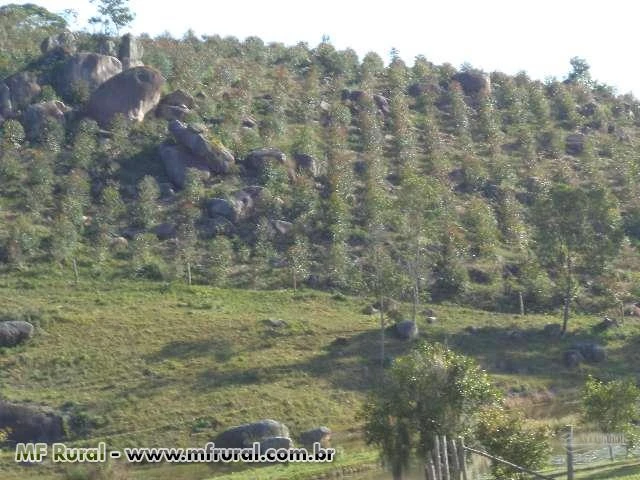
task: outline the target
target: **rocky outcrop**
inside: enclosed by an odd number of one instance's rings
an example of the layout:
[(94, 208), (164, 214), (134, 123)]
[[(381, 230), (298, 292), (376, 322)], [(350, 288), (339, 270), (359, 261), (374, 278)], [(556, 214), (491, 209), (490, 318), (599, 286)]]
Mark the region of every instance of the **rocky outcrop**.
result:
[(156, 116), (163, 118), (169, 121), (176, 120), (183, 121), (195, 106), (195, 101), (193, 97), (187, 93), (181, 90), (177, 90), (162, 98), (156, 110)]
[(0, 347), (12, 347), (24, 342), (32, 337), (34, 328), (32, 324), (25, 321), (16, 320), (14, 321), (8, 321), (0, 322)]
[(169, 123), (169, 130), (176, 140), (178, 144), (185, 148), (195, 157), (205, 162), (212, 173), (216, 173), (223, 174), (228, 173), (235, 160), (231, 152), (222, 145), (214, 142), (210, 142), (205, 138), (203, 133), (189, 125), (183, 123), (178, 120), (174, 120)]
[(283, 424), (274, 420), (267, 419), (256, 422), (245, 424), (231, 428), (219, 434), (214, 440), (216, 447), (223, 448), (244, 448), (249, 447), (255, 442), (261, 442), (269, 438), (276, 437), (289, 438), (289, 429)]
[(245, 158), (244, 165), (250, 174), (260, 176), (264, 174), (270, 165), (279, 164), (284, 166), (287, 172), (289, 179), (295, 178), (295, 169), (294, 167), (287, 158), (286, 154), (279, 149), (267, 147), (251, 151)]
[(0, 92), (0, 104), (2, 107), (0, 114), (5, 118), (16, 115), (22, 111), (33, 102), (36, 97), (41, 93), (41, 88), (36, 73), (24, 71), (13, 75), (4, 80), (4, 86)]
[(193, 155), (186, 149), (178, 145), (174, 145), (162, 144), (159, 148), (159, 155), (164, 165), (167, 175), (174, 186), (179, 189), (183, 189), (185, 182), (187, 169), (192, 168), (198, 170), (204, 179), (209, 178), (211, 172), (206, 162)]
[(417, 325), (414, 321), (410, 320), (403, 320), (405, 321), (398, 322), (395, 326), (395, 330), (398, 337), (403, 340), (408, 340), (416, 338), (418, 334), (418, 329)]
[(54, 413), (45, 411), (29, 406), (12, 404), (4, 401), (0, 401), (0, 430), (9, 431), (8, 440), (14, 443), (40, 442), (49, 443), (58, 441), (64, 437), (64, 429), (63, 420), (61, 416)]
[(330, 447), (331, 436), (332, 432), (326, 425), (303, 432), (300, 436), (300, 441), (304, 446), (308, 448), (313, 448), (314, 443), (318, 443), (324, 448)]
[(96, 53), (98, 53), (102, 55), (106, 55), (110, 56), (117, 57), (118, 53), (118, 49), (116, 48), (116, 44), (111, 38), (105, 37), (99, 38), (98, 44), (96, 49)]
[(211, 199), (207, 202), (207, 213), (211, 218), (222, 217), (234, 223), (240, 220), (244, 219), (252, 214), (258, 200), (262, 196), (263, 188), (258, 186), (248, 186), (234, 193), (230, 199), (215, 198)]
[(566, 153), (570, 155), (580, 155), (584, 151), (585, 139), (585, 135), (580, 133), (573, 133), (575, 134), (570, 134), (566, 137), (565, 144)]
[(302, 172), (307, 172), (315, 176), (317, 172), (317, 166), (315, 158), (311, 155), (303, 153), (295, 153), (293, 156), (295, 163), (297, 171)]
[(122, 37), (118, 56), (122, 63), (124, 70), (137, 67), (144, 65), (142, 61), (144, 50), (142, 45), (135, 37), (130, 34), (127, 34)]
[(32, 141), (40, 139), (44, 132), (48, 123), (53, 121), (62, 125), (66, 124), (65, 115), (71, 110), (62, 101), (49, 101), (47, 102), (30, 105), (23, 115), (23, 123), (25, 130), (26, 137)]
[(71, 96), (75, 90), (82, 88), (86, 88), (89, 94), (94, 92), (98, 87), (111, 78), (122, 72), (122, 63), (116, 58), (111, 56), (94, 53), (80, 53), (69, 58), (61, 70), (56, 81), (56, 89), (62, 96), (67, 97)]
[(96, 120), (102, 127), (108, 127), (116, 115), (121, 114), (127, 119), (131, 120), (142, 121), (147, 113), (156, 107), (160, 99), (162, 87), (166, 81), (157, 70), (147, 67), (132, 68), (112, 77), (100, 86), (91, 96), (87, 108), (88, 115)]
[(288, 437), (278, 436), (276, 437), (269, 437), (261, 441), (260, 442), (260, 451), (263, 453), (270, 449), (288, 449), (293, 447), (293, 441)]
[(59, 54), (68, 55), (72, 54), (76, 52), (76, 36), (71, 32), (66, 31), (49, 37), (42, 41), (40, 46), (42, 54), (45, 55)]

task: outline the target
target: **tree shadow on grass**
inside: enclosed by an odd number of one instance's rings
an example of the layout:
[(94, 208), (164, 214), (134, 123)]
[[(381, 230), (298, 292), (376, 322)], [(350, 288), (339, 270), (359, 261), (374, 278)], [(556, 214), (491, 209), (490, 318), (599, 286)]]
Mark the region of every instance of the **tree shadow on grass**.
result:
[(236, 353), (233, 348), (232, 343), (224, 339), (214, 338), (203, 338), (205, 339), (191, 340), (187, 341), (181, 340), (171, 342), (162, 347), (162, 349), (155, 353), (146, 357), (147, 362), (161, 362), (168, 359), (186, 359), (210, 355), (214, 356), (216, 360), (223, 362), (228, 360)]

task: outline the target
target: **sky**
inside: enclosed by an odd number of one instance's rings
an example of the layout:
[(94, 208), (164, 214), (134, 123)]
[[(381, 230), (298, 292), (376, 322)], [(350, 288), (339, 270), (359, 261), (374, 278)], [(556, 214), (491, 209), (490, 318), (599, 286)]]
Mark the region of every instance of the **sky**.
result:
[[(466, 62), (487, 72), (497, 71), (514, 74), (524, 70), (531, 78), (543, 80), (549, 77), (564, 79), (571, 69), (569, 59), (575, 56), (585, 59), (591, 67), (591, 76), (597, 81), (614, 87), (619, 94), (631, 92), (640, 97), (640, 64), (637, 60), (639, 6), (631, 0), (583, 1), (567, 0), (465, 0), (449, 1), (411, 0), (365, 1), (343, 0), (182, 0), (174, 1), (152, 0), (129, 0), (129, 6), (137, 17), (127, 30), (135, 34), (145, 33), (154, 36), (167, 32), (179, 38), (190, 28), (198, 35), (234, 36), (241, 40), (249, 36), (259, 36), (265, 43), (280, 42), (290, 46), (305, 41), (312, 47), (318, 46), (325, 34), (337, 49), (353, 48), (361, 58), (369, 51), (375, 51), (385, 60), (389, 60), (391, 48), (395, 48), (409, 66), (419, 54), (436, 64), (449, 63), (458, 68)], [(71, 8), (79, 13), (78, 23), (72, 25), (73, 29), (88, 28), (85, 20), (96, 13), (96, 7), (87, 0), (30, 0), (55, 13)]]

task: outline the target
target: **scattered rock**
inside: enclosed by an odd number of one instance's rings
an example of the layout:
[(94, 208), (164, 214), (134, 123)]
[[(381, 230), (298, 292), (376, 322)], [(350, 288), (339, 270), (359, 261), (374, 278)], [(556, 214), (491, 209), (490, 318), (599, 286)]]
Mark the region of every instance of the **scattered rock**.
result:
[(418, 329), (417, 325), (414, 321), (410, 320), (403, 320), (405, 321), (398, 322), (395, 326), (395, 330), (399, 338), (403, 340), (410, 340), (416, 338), (418, 334)]
[(319, 443), (324, 448), (330, 447), (330, 444), (332, 432), (327, 426), (321, 426), (316, 428), (306, 431), (300, 434), (300, 440), (301, 444), (308, 448), (312, 448), (315, 443)]
[(176, 90), (161, 99), (160, 103), (156, 109), (156, 116), (163, 118), (169, 121), (176, 120), (183, 121), (195, 106), (195, 101), (193, 97), (187, 93), (181, 90)]
[(270, 449), (288, 449), (293, 447), (293, 441), (288, 437), (279, 436), (275, 437), (270, 437), (260, 441), (260, 451), (263, 453)]
[(580, 365), (584, 360), (584, 358), (581, 353), (577, 350), (568, 350), (564, 352), (563, 357), (563, 362), (566, 367), (570, 368), (574, 368)]
[(289, 438), (289, 429), (283, 424), (271, 419), (267, 419), (256, 422), (245, 424), (231, 428), (221, 433), (213, 440), (216, 446), (220, 448), (244, 448), (251, 447), (253, 442), (260, 442), (269, 438), (276, 437), (280, 437)]
[(133, 68), (143, 66), (142, 60), (144, 51), (142, 44), (136, 40), (136, 38), (130, 34), (127, 34), (122, 37), (118, 55), (122, 63), (124, 71), (125, 70)]
[(292, 232), (293, 228), (293, 223), (287, 221), (281, 220), (271, 220), (271, 224), (275, 231), (279, 234), (283, 236), (287, 236)]
[(165, 240), (176, 237), (176, 230), (175, 226), (169, 223), (163, 223), (156, 226), (151, 230), (156, 235), (159, 240)]
[(114, 250), (123, 251), (121, 250), (126, 250), (128, 247), (128, 241), (125, 237), (121, 236), (117, 236), (117, 237), (112, 238), (110, 242), (110, 247)]
[(250, 216), (262, 195), (264, 191), (264, 188), (260, 186), (248, 186), (232, 194), (235, 208), (239, 218), (245, 218)]
[(295, 153), (293, 156), (296, 165), (296, 169), (299, 171), (309, 172), (310, 174), (315, 176), (317, 172), (317, 166), (316, 161), (314, 157), (308, 154), (300, 153)]
[(366, 315), (373, 315), (379, 312), (378, 308), (377, 310), (373, 305), (368, 305), (363, 309), (362, 313)]
[(27, 108), (23, 115), (23, 124), (25, 128), (25, 134), (27, 138), (32, 141), (40, 139), (46, 129), (48, 123), (52, 121), (64, 125), (65, 123), (65, 114), (71, 110), (62, 102), (57, 100), (31, 105)]
[(30, 406), (12, 404), (4, 401), (0, 401), (0, 430), (8, 431), (8, 440), (14, 443), (33, 443), (37, 442), (50, 443), (58, 441), (64, 437), (64, 429), (62, 417), (52, 412), (43, 411)]
[(287, 327), (288, 325), (286, 321), (279, 319), (266, 319), (265, 321), (264, 319), (264, 324), (268, 327), (278, 329)]
[(386, 116), (391, 114), (391, 110), (389, 104), (389, 102), (387, 98), (383, 96), (378, 94), (374, 94), (373, 99), (376, 105), (381, 112)]
[(437, 322), (437, 318), (434, 316), (427, 316), (426, 319), (428, 324), (433, 324)]
[(76, 49), (76, 36), (71, 32), (65, 31), (56, 35), (50, 36), (43, 40), (40, 46), (43, 55), (48, 55), (61, 53), (62, 54), (67, 55), (75, 53)]
[(584, 148), (585, 140), (585, 134), (575, 133), (567, 136), (565, 142), (565, 150), (567, 154), (572, 155), (579, 155), (583, 152)]
[(102, 127), (108, 127), (117, 114), (122, 114), (128, 120), (142, 121), (147, 113), (156, 107), (160, 99), (161, 89), (166, 81), (157, 70), (147, 67), (136, 67), (125, 71), (112, 77), (100, 86), (91, 96), (87, 108), (88, 115), (96, 120)]
[(244, 161), (244, 166), (254, 174), (261, 174), (265, 172), (268, 165), (274, 162), (286, 166), (290, 177), (294, 174), (293, 170), (288, 163), (285, 153), (276, 148), (261, 148), (249, 152)]
[(585, 361), (592, 363), (600, 363), (606, 360), (607, 356), (605, 348), (600, 345), (592, 343), (577, 343), (572, 346), (571, 349), (577, 351), (581, 354)]
[(206, 162), (211, 172), (223, 174), (228, 173), (235, 160), (231, 152), (222, 145), (207, 141), (202, 132), (190, 125), (185, 124), (178, 120), (172, 120), (169, 124), (169, 130), (175, 138), (177, 142), (188, 150), (193, 155)]
[(161, 144), (158, 151), (165, 168), (167, 175), (174, 186), (179, 189), (183, 189), (185, 181), (187, 168), (192, 168), (200, 171), (203, 178), (205, 179), (209, 177), (211, 173), (208, 164), (204, 161), (193, 155), (182, 146), (175, 145)]
[(103, 55), (95, 53), (80, 53), (69, 58), (60, 71), (55, 80), (56, 89), (63, 97), (68, 98), (72, 96), (77, 89), (85, 88), (89, 94), (95, 91), (98, 87), (111, 78), (122, 72), (122, 65), (119, 59), (112, 56)]
[(452, 78), (461, 85), (463, 90), (466, 95), (474, 95), (483, 90), (490, 91), (491, 87), (490, 81), (490, 77), (482, 72), (478, 71), (468, 71), (466, 72), (460, 72), (454, 75)]
[(349, 343), (349, 339), (346, 337), (341, 337), (343, 336), (339, 337), (336, 337), (332, 343), (333, 346), (339, 347), (343, 347), (348, 345)]
[(543, 333), (546, 337), (553, 338), (561, 337), (562, 327), (560, 324), (556, 323), (551, 323), (546, 325), (545, 325), (543, 329)]
[(161, 99), (161, 104), (180, 106), (184, 106), (189, 109), (193, 109), (195, 106), (195, 102), (194, 97), (182, 90), (178, 89), (170, 93)]
[(472, 334), (473, 335), (477, 334), (480, 332), (480, 328), (476, 326), (466, 326), (464, 330), (468, 333)]
[(243, 127), (252, 129), (257, 127), (258, 125), (256, 120), (251, 116), (245, 116), (241, 121), (241, 126)]
[(33, 325), (29, 322), (18, 320), (8, 321), (0, 322), (0, 347), (12, 347), (24, 342), (32, 337), (34, 329)]
[(234, 205), (229, 201), (225, 199), (217, 198), (213, 198), (207, 201), (206, 206), (207, 212), (210, 217), (214, 217), (219, 216), (223, 217), (234, 223), (238, 220), (238, 214), (236, 210)]
[(617, 320), (613, 319), (610, 319), (610, 318), (606, 316), (602, 319), (603, 320), (593, 327), (594, 332), (598, 333), (603, 332), (611, 328), (617, 328), (621, 327)]

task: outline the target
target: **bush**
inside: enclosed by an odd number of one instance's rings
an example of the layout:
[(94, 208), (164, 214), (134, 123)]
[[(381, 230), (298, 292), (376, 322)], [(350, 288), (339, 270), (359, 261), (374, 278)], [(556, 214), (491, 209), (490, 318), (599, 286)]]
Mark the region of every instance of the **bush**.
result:
[[(522, 467), (534, 470), (540, 468), (545, 462), (551, 452), (549, 441), (550, 433), (547, 427), (533, 427), (528, 425), (522, 420), (523, 416), (520, 412), (505, 411), (503, 407), (491, 407), (481, 411), (476, 431), (476, 437), (489, 453)], [(491, 468), (494, 477), (498, 479), (505, 479), (528, 478), (528, 477), (514, 469), (495, 461)]]

